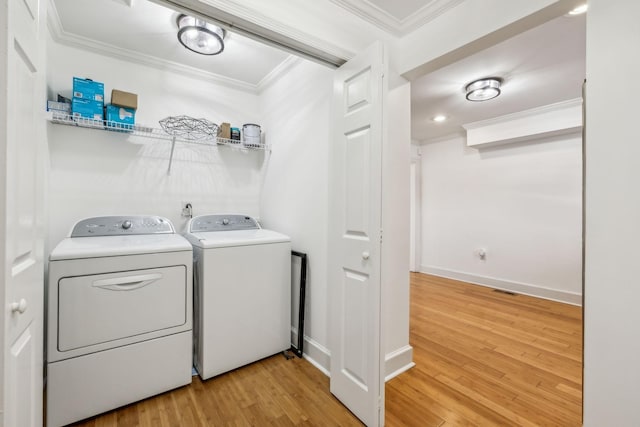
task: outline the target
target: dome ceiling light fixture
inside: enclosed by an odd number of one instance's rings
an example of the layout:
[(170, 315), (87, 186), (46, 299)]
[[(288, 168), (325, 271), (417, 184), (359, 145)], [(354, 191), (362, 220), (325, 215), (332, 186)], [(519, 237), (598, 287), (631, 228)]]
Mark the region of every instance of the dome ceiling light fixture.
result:
[(178, 32), (177, 36), (179, 41), (185, 48), (202, 55), (216, 55), (220, 53), (224, 50), (224, 43), (225, 31), (221, 28), (215, 25), (209, 23), (204, 20), (186, 15), (182, 14), (177, 17)]
[(495, 77), (490, 77), (476, 80), (466, 85), (465, 89), (466, 93), (466, 99), (475, 102), (484, 101), (492, 99), (498, 96), (501, 92), (500, 87), (503, 79)]

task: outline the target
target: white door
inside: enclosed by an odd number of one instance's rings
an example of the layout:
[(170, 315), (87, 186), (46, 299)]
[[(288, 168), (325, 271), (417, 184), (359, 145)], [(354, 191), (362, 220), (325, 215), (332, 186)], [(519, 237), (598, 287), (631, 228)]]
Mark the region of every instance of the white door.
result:
[(45, 45), (44, 30), (45, 2), (40, 0), (0, 0), (0, 163), (0, 233), (2, 237), (0, 271), (3, 277), (4, 292), (0, 292), (4, 304), (3, 329), (2, 400), (2, 423), (6, 426), (42, 426), (43, 348), (43, 298), (44, 176), (46, 147), (43, 111), (45, 102), (43, 61)]
[(381, 193), (384, 83), (384, 52), (382, 43), (376, 43), (338, 69), (334, 79), (334, 133), (330, 149), (329, 226), (329, 283), (331, 371), (330, 386), (331, 392), (368, 426), (384, 425), (384, 382), (381, 337)]

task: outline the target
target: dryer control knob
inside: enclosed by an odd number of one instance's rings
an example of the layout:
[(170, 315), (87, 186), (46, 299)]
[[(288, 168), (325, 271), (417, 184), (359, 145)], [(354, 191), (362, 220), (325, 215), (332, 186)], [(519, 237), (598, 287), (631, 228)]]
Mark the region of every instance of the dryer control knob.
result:
[(222, 220), (222, 224), (224, 225), (228, 225), (230, 221), (228, 220), (230, 219), (225, 218)]
[(122, 224), (122, 228), (126, 230), (130, 228), (131, 228), (132, 224), (131, 221), (127, 220), (125, 220)]

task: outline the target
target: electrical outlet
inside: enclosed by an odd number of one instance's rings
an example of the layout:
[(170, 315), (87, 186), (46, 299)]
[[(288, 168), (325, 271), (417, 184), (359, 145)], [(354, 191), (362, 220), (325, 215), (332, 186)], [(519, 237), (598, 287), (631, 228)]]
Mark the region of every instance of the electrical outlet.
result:
[(191, 203), (187, 201), (182, 201), (181, 204), (181, 216), (191, 218), (193, 217), (193, 208)]

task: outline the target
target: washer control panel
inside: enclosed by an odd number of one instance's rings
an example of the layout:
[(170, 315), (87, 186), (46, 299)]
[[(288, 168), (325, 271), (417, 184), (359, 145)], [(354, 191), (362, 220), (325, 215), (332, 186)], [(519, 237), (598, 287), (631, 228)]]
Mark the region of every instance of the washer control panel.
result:
[(249, 216), (233, 214), (229, 215), (222, 215), (216, 214), (214, 215), (205, 215), (196, 217), (191, 221), (190, 228), (190, 232), (234, 231), (237, 230), (260, 229), (261, 227), (255, 219)]
[(99, 236), (122, 235), (161, 234), (171, 234), (175, 233), (174, 227), (168, 219), (157, 216), (106, 216), (100, 217), (88, 218), (80, 221), (74, 226), (70, 237), (84, 237)]

